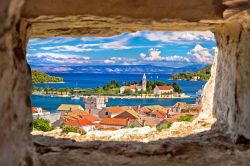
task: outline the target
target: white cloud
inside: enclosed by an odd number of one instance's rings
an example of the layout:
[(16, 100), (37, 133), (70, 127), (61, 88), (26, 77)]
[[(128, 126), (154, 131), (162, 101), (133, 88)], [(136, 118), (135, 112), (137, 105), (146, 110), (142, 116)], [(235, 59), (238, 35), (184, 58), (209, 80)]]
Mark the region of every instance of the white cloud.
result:
[(45, 66), (47, 67), (43, 66), (45, 67), (34, 67), (33, 69), (40, 71), (47, 72), (68, 72), (74, 70), (72, 68), (68, 67), (54, 67), (48, 66), (50, 67)]
[(50, 53), (40, 53), (34, 54), (32, 55), (28, 54), (29, 61), (47, 62), (52, 63), (63, 64), (65, 65), (70, 64), (72, 65), (77, 64), (88, 63), (90, 61), (90, 57), (77, 55), (67, 54), (52, 53), (48, 52)]
[(72, 68), (64, 67), (57, 67), (51, 70), (54, 72), (66, 72), (74, 70)]
[(176, 43), (194, 42), (203, 41), (214, 41), (214, 35), (213, 33), (209, 31), (203, 32), (197, 32), (193, 31), (187, 32), (163, 32), (159, 31), (153, 32), (154, 31), (150, 32), (145, 32), (144, 35), (148, 40), (153, 41), (169, 42)]
[(186, 62), (190, 62), (190, 60), (188, 58), (180, 56), (175, 55), (173, 56), (160, 56), (161, 52), (160, 50), (151, 48), (150, 50), (149, 48), (148, 54), (142, 53), (140, 53), (140, 56), (143, 60), (148, 61), (169, 61), (173, 62), (175, 61)]
[(140, 56), (143, 60), (147, 55), (145, 53), (140, 53)]
[(121, 63), (119, 62), (123, 61), (126, 61), (126, 59), (119, 57), (112, 57), (108, 59), (105, 59), (103, 62), (107, 64)]
[(117, 50), (124, 49), (128, 49), (131, 47), (126, 46), (126, 44), (128, 40), (128, 38), (124, 38), (122, 39), (110, 42), (104, 43), (102, 43), (99, 45), (100, 49), (112, 49)]
[(112, 57), (109, 59), (117, 61), (121, 61), (123, 59), (120, 57)]
[(57, 46), (45, 47), (41, 47), (42, 50), (51, 50), (57, 52), (80, 52), (87, 51), (91, 51), (94, 49), (88, 48), (82, 48), (78, 46), (75, 46), (65, 45), (63, 46)]
[(164, 58), (166, 61), (177, 62), (191, 62), (191, 60), (189, 58), (181, 56), (173, 55), (175, 56), (168, 56)]
[(107, 59), (103, 61), (104, 63), (109, 64), (113, 64), (117, 62), (115, 60)]
[[(193, 49), (188, 52), (189, 57), (185, 57), (176, 55), (170, 56), (161, 56), (161, 51), (157, 49), (149, 49), (148, 54), (142, 53), (140, 53), (140, 57), (145, 61), (149, 61), (164, 62), (180, 62), (191, 63), (210, 64), (213, 62), (214, 57), (209, 51), (209, 49), (205, 48), (198, 44), (193, 48)], [(211, 49), (214, 50), (215, 53), (218, 52), (216, 47)]]
[(192, 49), (192, 50), (187, 53), (190, 55), (191, 55), (192, 60), (197, 63), (211, 64), (213, 62), (214, 56), (210, 54), (209, 49), (205, 48), (198, 44)]
[(145, 57), (145, 54), (143, 53), (140, 54), (141, 58), (143, 58), (145, 60), (151, 61), (158, 60), (159, 60), (163, 57), (160, 56), (161, 52), (161, 51), (157, 49), (152, 48), (150, 49), (149, 49), (148, 53)]

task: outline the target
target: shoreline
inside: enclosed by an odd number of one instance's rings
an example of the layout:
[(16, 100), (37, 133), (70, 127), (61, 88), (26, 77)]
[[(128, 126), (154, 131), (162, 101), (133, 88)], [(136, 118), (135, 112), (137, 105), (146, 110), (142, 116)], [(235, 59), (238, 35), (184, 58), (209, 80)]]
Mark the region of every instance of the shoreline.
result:
[[(178, 97), (171, 97), (165, 96), (161, 97), (147, 96), (103, 96), (101, 97), (106, 97), (110, 99), (180, 99), (195, 98), (195, 96), (194, 96), (184, 95), (186, 96)], [(44, 96), (53, 97), (51, 98), (55, 97), (59, 97), (64, 98), (68, 97), (69, 98), (73, 96), (67, 95), (57, 95), (47, 94), (49, 95), (43, 94), (33, 94), (31, 95), (40, 96)], [(88, 97), (92, 96), (93, 97), (100, 97), (97, 95), (79, 95), (80, 98)]]
[(42, 83), (31, 83), (34, 84), (62, 84), (66, 82), (44, 82)]

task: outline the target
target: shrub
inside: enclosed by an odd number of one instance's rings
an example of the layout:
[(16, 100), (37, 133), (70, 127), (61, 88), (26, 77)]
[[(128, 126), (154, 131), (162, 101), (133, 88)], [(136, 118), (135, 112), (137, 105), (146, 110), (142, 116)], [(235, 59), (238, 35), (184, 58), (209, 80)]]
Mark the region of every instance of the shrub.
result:
[(159, 131), (162, 131), (164, 129), (168, 129), (172, 126), (172, 122), (168, 122), (164, 123), (157, 127), (158, 132)]
[(181, 121), (185, 121), (190, 122), (194, 119), (193, 118), (192, 116), (181, 116), (176, 120)]
[(134, 125), (131, 125), (130, 128), (136, 128), (138, 126)]
[(71, 132), (78, 133), (82, 135), (86, 134), (86, 132), (85, 131), (80, 129), (80, 128), (75, 126), (71, 126), (63, 125), (62, 127), (62, 131), (63, 133), (67, 133)]
[(50, 121), (45, 119), (39, 118), (38, 118), (34, 120), (33, 123), (33, 128), (37, 129), (35, 130), (43, 131), (45, 132), (50, 131), (54, 129), (54, 127), (50, 126)]
[(188, 113), (192, 110), (188, 109), (187, 110), (183, 110), (182, 113)]

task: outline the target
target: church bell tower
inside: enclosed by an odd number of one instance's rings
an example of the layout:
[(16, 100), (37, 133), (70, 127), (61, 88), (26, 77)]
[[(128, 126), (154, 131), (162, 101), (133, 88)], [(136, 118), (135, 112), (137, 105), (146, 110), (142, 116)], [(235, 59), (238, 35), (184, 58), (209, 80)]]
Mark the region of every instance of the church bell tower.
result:
[(145, 72), (142, 79), (142, 90), (145, 91), (146, 91), (146, 86), (147, 82)]

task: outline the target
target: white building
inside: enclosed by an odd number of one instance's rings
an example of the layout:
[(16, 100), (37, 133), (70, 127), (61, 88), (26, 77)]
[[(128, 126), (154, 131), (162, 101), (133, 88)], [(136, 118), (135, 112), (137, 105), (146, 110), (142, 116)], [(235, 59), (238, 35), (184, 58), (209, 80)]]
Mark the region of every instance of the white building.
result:
[(167, 94), (170, 93), (168, 94), (173, 94), (174, 88), (171, 86), (156, 86), (154, 89), (154, 94), (157, 95)]
[(85, 97), (84, 96), (83, 101), (85, 105), (85, 109), (88, 110), (97, 109), (101, 109), (105, 107), (106, 107), (106, 103), (108, 102), (108, 98), (99, 96), (91, 96), (89, 97)]
[(143, 91), (146, 91), (146, 86), (147, 82), (145, 72), (142, 79), (142, 87)]
[(137, 91), (143, 91), (141, 90), (146, 91), (146, 84), (147, 82), (145, 72), (142, 78), (142, 84), (136, 84), (128, 86), (121, 86), (120, 89), (120, 93), (124, 93), (125, 90), (131, 90), (133, 93)]
[(50, 114), (50, 112), (46, 110), (44, 110), (40, 107), (32, 107), (32, 115), (35, 116), (42, 115), (46, 115)]

